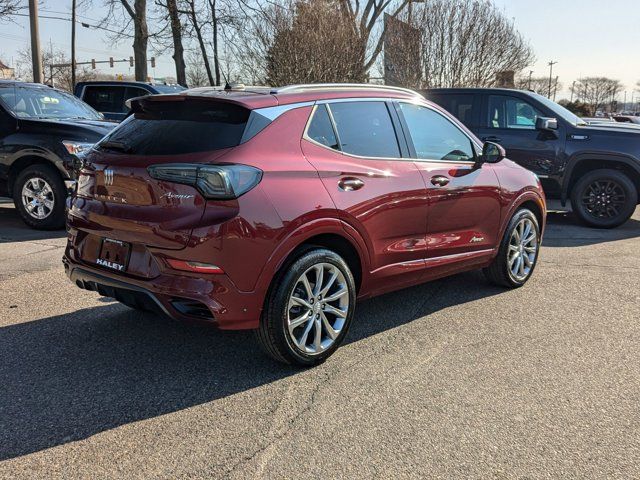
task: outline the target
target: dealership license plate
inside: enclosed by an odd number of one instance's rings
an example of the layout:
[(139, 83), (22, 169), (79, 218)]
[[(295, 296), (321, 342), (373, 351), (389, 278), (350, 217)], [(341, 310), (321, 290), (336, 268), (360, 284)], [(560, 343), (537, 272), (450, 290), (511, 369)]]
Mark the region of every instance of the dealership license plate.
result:
[(131, 247), (129, 243), (107, 238), (103, 238), (99, 255), (96, 261), (97, 264), (104, 267), (121, 272), (126, 271)]

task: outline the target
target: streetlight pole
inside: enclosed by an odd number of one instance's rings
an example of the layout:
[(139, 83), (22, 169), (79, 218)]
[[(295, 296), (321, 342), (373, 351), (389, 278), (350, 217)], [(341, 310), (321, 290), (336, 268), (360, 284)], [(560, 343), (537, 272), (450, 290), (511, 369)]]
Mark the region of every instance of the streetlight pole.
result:
[(549, 80), (548, 93), (548, 98), (551, 98), (552, 80), (553, 65), (557, 64), (559, 62), (555, 61), (550, 61), (548, 64), (550, 68)]
[(31, 49), (32, 59), (33, 81), (36, 83), (42, 83), (43, 79), (42, 70), (42, 60), (40, 45), (38, 21), (38, 0), (29, 0), (30, 33), (31, 35)]

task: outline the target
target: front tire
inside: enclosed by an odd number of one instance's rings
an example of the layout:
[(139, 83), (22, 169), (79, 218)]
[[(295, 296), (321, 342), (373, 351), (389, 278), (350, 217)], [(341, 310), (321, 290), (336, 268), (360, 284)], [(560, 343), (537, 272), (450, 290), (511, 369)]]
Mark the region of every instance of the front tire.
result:
[(256, 336), (264, 351), (279, 362), (304, 366), (313, 366), (322, 362), (332, 354), (344, 340), (353, 317), (355, 309), (356, 292), (354, 278), (346, 262), (334, 252), (326, 249), (316, 248), (304, 253), (274, 279), (267, 300)]
[(531, 276), (537, 263), (541, 240), (539, 224), (536, 216), (529, 210), (524, 208), (517, 211), (513, 216), (508, 225), (500, 245), (498, 254), (490, 266), (484, 269), (485, 276), (494, 284), (510, 288), (518, 288), (525, 284)]
[(63, 179), (53, 166), (37, 164), (28, 167), (19, 173), (13, 185), (13, 196), (15, 205), (24, 222), (32, 228), (42, 230), (52, 230), (65, 228), (65, 203), (67, 195)]
[(614, 228), (626, 222), (632, 215), (637, 207), (638, 193), (634, 184), (625, 174), (619, 171), (610, 169), (601, 169), (588, 173), (580, 178), (573, 188), (571, 194), (572, 208), (577, 217), (586, 225), (597, 228)]

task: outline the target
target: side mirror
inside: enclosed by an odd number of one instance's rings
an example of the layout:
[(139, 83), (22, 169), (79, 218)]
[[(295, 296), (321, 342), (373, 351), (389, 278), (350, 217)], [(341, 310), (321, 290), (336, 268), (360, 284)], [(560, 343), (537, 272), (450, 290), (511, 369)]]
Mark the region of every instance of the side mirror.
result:
[(558, 122), (556, 118), (542, 117), (537, 117), (535, 126), (536, 130), (548, 131), (557, 130), (558, 128)]
[(482, 154), (480, 159), (479, 164), (486, 163), (497, 163), (506, 157), (506, 153), (505, 149), (501, 146), (495, 143), (491, 142), (485, 142), (483, 146)]

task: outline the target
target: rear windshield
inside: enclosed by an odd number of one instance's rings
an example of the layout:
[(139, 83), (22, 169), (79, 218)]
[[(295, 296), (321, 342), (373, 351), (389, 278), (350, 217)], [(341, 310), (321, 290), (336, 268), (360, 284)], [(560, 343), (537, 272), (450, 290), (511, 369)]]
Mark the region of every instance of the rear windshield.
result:
[(183, 101), (142, 101), (133, 108), (133, 113), (97, 145), (101, 149), (116, 149), (127, 153), (139, 155), (172, 155), (211, 151), (233, 147), (241, 143), (251, 111), (241, 106), (216, 102), (187, 99)]

